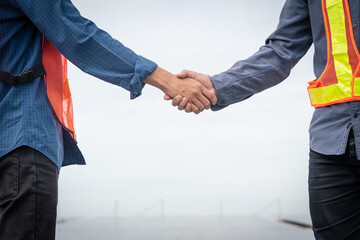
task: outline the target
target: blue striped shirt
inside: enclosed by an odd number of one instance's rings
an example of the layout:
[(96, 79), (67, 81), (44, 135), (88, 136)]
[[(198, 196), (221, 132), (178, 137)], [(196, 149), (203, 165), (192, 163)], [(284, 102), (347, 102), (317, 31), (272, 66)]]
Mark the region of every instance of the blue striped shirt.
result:
[[(0, 0), (0, 69), (9, 72), (16, 74), (23, 72), (40, 63), (41, 59), (42, 36), (44, 35), (64, 56), (83, 71), (110, 83), (120, 86), (131, 92), (132, 99), (140, 95), (143, 87), (145, 78), (155, 70), (157, 65), (153, 62), (136, 54), (99, 28), (91, 21), (81, 16), (79, 12), (69, 0)], [(15, 87), (4, 83), (0, 83), (0, 157), (21, 146), (29, 146), (41, 152), (59, 167), (72, 164), (85, 164), (84, 159), (76, 143), (70, 136), (55, 120), (47, 102), (46, 92), (43, 77), (35, 79), (32, 83), (20, 85)]]

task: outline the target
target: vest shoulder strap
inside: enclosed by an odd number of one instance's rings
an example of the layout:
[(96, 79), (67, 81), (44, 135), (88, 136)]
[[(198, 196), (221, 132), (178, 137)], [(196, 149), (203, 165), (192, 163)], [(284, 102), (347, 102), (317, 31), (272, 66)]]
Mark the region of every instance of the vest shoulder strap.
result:
[(14, 86), (18, 86), (17, 85), (31, 82), (35, 79), (39, 77), (44, 76), (46, 73), (42, 64), (33, 67), (27, 71), (19, 74), (13, 74), (8, 72), (2, 71), (0, 71), (0, 82), (2, 82), (10, 84)]

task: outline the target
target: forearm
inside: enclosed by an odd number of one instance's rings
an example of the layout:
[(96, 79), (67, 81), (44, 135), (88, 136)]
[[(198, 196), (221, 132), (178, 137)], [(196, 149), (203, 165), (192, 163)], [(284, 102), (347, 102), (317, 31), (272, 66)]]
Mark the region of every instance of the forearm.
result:
[(157, 66), (155, 63), (138, 55), (105, 32), (100, 29), (91, 21), (81, 16), (73, 4), (68, 0), (52, 0), (54, 1), (40, 0), (33, 1), (25, 0), (17, 0), (18, 4), (24, 12), (44, 35), (62, 54), (83, 71), (108, 82), (122, 87), (130, 91), (133, 98), (139, 96), (144, 85), (145, 78), (153, 72)]
[(219, 110), (227, 106), (247, 99), (253, 95), (278, 84), (288, 77), (292, 68), (297, 63), (298, 59), (292, 61), (281, 57), (276, 54), (273, 49), (264, 46), (260, 51), (247, 59), (238, 62), (228, 70), (219, 74), (212, 76), (211, 79), (215, 87), (218, 100), (216, 105), (212, 106), (212, 110)]
[(157, 88), (158, 88), (164, 92), (168, 92), (170, 88), (171, 85), (173, 85), (173, 82), (175, 78), (175, 75), (171, 73), (160, 67), (157, 67), (156, 70), (145, 79), (144, 83), (151, 85)]
[(266, 41), (265, 45), (257, 52), (252, 56), (245, 60), (240, 61), (227, 71), (211, 77), (216, 89), (218, 100), (217, 105), (212, 107), (212, 110), (219, 110), (231, 104), (247, 99), (253, 95), (273, 86), (281, 82), (289, 75), (291, 70), (304, 55), (312, 44), (312, 36), (307, 1), (287, 0), (280, 16), (280, 22), (277, 28)]

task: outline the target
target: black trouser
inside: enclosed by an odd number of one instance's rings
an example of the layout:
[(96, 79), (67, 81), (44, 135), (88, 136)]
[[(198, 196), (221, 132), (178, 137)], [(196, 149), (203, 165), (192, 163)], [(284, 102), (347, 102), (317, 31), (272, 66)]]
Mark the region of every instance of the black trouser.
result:
[(314, 234), (317, 240), (360, 240), (360, 160), (357, 160), (353, 135), (351, 131), (349, 138), (347, 149), (345, 154), (340, 156), (334, 155), (325, 155), (310, 151), (309, 178), (309, 187), (310, 209), (313, 225)]
[(21, 147), (0, 158), (0, 240), (55, 240), (56, 212), (58, 192), (58, 170), (55, 164), (38, 151), (28, 147)]

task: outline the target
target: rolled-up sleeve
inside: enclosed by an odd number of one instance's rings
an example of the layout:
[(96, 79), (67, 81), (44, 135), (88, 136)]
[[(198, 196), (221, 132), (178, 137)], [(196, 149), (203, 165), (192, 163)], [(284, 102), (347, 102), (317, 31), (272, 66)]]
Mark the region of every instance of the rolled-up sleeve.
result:
[(104, 31), (100, 29), (91, 21), (81, 16), (79, 12), (70, 0), (16, 0), (17, 4), (39, 30), (64, 56), (83, 71), (107, 82), (123, 87), (131, 93), (131, 100), (140, 95), (144, 85), (144, 80), (156, 69), (157, 64), (135, 53)]
[(282, 10), (278, 27), (270, 36), (262, 47), (253, 55), (247, 59), (239, 61), (227, 71), (211, 77), (215, 87), (218, 100), (218, 103), (210, 108), (214, 111), (219, 110), (229, 105), (246, 99), (257, 93), (273, 86), (283, 81), (289, 75), (291, 70), (296, 64), (305, 54), (308, 50), (313, 42), (308, 8), (308, 4), (306, 0), (287, 0)]

